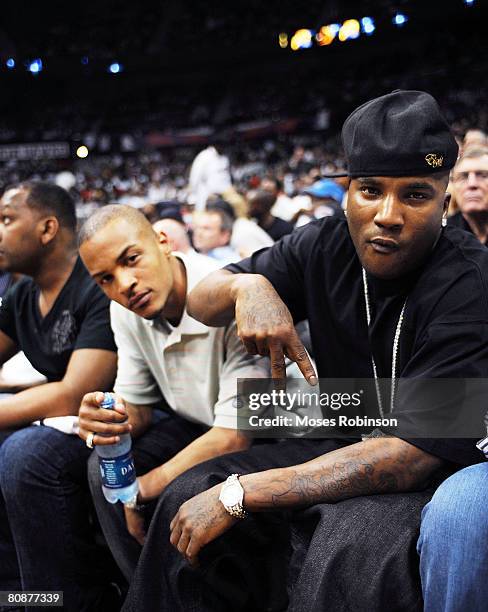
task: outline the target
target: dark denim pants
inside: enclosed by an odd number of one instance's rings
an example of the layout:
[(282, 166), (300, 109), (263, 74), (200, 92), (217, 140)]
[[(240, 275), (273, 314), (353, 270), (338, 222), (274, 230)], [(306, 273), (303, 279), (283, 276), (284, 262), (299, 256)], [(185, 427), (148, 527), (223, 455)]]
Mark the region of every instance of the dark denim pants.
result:
[(60, 590), (64, 592), (64, 610), (76, 612), (97, 609), (95, 603), (108, 580), (113, 563), (105, 547), (96, 544), (93, 527), (89, 520), (91, 504), (86, 475), (86, 463), (90, 452), (82, 440), (49, 427), (30, 426), (13, 432), (6, 431), (0, 432), (0, 590)]
[(345, 441), (330, 440), (288, 440), (282, 443), (257, 445), (246, 451), (224, 455), (196, 466), (172, 482), (161, 495), (122, 612), (229, 612), (323, 612), (421, 612), (422, 606), (417, 554), (415, 549), (422, 507), (429, 501), (432, 491), (358, 497), (335, 503), (318, 504), (302, 511), (253, 513), (203, 549), (199, 556), (200, 566), (195, 569), (187, 563), (169, 541), (169, 524), (184, 501), (224, 480), (231, 473), (243, 474), (301, 463), (335, 449)]
[[(162, 464), (171, 458), (195, 439), (207, 431), (208, 427), (185, 420), (174, 413), (164, 413), (156, 411), (154, 422), (147, 432), (133, 442), (133, 452), (136, 471), (139, 476)], [(128, 533), (122, 503), (111, 504), (104, 498), (101, 486), (101, 479), (97, 455), (94, 452), (89, 462), (89, 483), (97, 514), (107, 542), (118, 565), (128, 582), (130, 582), (140, 555), (141, 547), (133, 537)], [(146, 507), (146, 522), (148, 527), (155, 508), (157, 500)]]

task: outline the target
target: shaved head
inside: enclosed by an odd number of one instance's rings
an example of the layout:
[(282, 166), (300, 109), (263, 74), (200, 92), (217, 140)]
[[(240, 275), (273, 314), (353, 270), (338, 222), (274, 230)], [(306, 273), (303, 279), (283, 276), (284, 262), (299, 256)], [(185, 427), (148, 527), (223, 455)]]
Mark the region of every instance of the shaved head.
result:
[(79, 252), (86, 268), (108, 297), (140, 316), (147, 319), (158, 318), (164, 310), (166, 316), (176, 320), (180, 317), (186, 298), (186, 277), (182, 263), (172, 257), (167, 238), (163, 233), (156, 234), (146, 217), (139, 211), (129, 206), (117, 205), (110, 205), (101, 208), (87, 220), (80, 232), (79, 241), (80, 245)]
[(79, 248), (85, 242), (90, 239), (112, 221), (123, 219), (127, 221), (133, 226), (137, 227), (143, 234), (156, 236), (150, 223), (147, 219), (139, 210), (127, 205), (108, 205), (101, 208), (88, 218), (81, 228), (78, 238), (78, 242)]
[(153, 224), (153, 228), (156, 233), (163, 232), (166, 234), (172, 250), (184, 253), (188, 252), (191, 248), (191, 243), (185, 226), (173, 219), (169, 218), (165, 218), (159, 220)]

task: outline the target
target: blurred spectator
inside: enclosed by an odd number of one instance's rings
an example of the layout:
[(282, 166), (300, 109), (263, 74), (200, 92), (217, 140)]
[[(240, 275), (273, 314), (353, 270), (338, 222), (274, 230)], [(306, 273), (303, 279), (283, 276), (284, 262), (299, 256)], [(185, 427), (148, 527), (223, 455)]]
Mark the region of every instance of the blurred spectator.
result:
[[(152, 225), (156, 233), (163, 232), (167, 238), (172, 251), (176, 251), (185, 254), (187, 258), (191, 258), (195, 261), (209, 259), (207, 256), (199, 253), (192, 247), (187, 229), (183, 223), (171, 218), (163, 218)], [(203, 262), (201, 265), (205, 265)]]
[(224, 265), (240, 260), (239, 254), (230, 245), (234, 222), (231, 216), (222, 210), (216, 209), (195, 213), (193, 223), (193, 240), (195, 248), (201, 253), (218, 260)]
[(209, 146), (198, 154), (193, 161), (190, 172), (189, 181), (189, 187), (193, 202), (197, 211), (203, 211), (208, 198), (211, 194), (221, 194), (231, 187), (231, 179), (228, 158), (221, 154), (220, 148), (217, 144), (214, 146)]
[(178, 201), (170, 200), (168, 201), (161, 201), (156, 204), (158, 219), (172, 219), (184, 225), (185, 225), (183, 218), (182, 209), (182, 205)]
[(455, 194), (459, 212), (448, 218), (448, 223), (474, 233), (481, 243), (488, 244), (488, 148), (471, 148), (464, 153), (457, 163), (453, 171), (453, 181)]
[[(222, 198), (218, 197), (212, 197), (208, 199), (206, 206), (206, 211), (220, 211), (225, 213), (232, 221), (234, 223), (236, 219), (236, 213), (233, 205), (226, 200)], [(245, 203), (246, 215), (248, 208), (247, 203)]]
[(345, 193), (344, 189), (331, 179), (322, 179), (317, 181), (310, 187), (305, 189), (304, 192), (312, 197), (312, 210), (315, 218), (321, 218), (327, 216), (343, 216), (342, 201)]
[(273, 240), (266, 231), (261, 228), (253, 221), (243, 217), (238, 217), (234, 223), (232, 236), (231, 245), (239, 254), (241, 258), (248, 257), (258, 250), (273, 245)]
[(256, 219), (259, 226), (267, 232), (275, 242), (283, 236), (292, 232), (294, 227), (293, 224), (271, 214), (271, 210), (276, 202), (276, 196), (268, 191), (261, 189), (248, 192), (247, 197), (249, 204), (249, 210), (250, 216)]
[(297, 213), (292, 221), (296, 221), (296, 226), (299, 227), (309, 222), (311, 219), (329, 216), (341, 216), (344, 214), (342, 204), (345, 192), (343, 188), (334, 181), (330, 179), (320, 179), (310, 186), (303, 189), (303, 193), (311, 198), (311, 204), (309, 209), (302, 209)]
[(157, 206), (154, 204), (145, 204), (141, 209), (142, 212), (151, 224), (154, 224), (159, 218)]
[(261, 183), (260, 188), (273, 194), (276, 198), (275, 202), (271, 210), (271, 214), (286, 221), (290, 221), (297, 212), (299, 211), (300, 207), (295, 201), (284, 193), (281, 181), (275, 178), (264, 178)]
[(230, 204), (226, 200), (220, 199), (212, 200), (208, 202), (206, 207), (208, 211), (213, 210), (222, 210), (234, 220), (230, 245), (239, 255), (241, 259), (249, 256), (256, 251), (262, 248), (273, 245), (273, 239), (261, 228), (253, 221), (247, 218), (248, 206), (247, 201), (238, 194), (234, 194), (234, 202), (238, 201), (239, 210), (245, 208), (246, 212), (246, 216), (235, 216), (235, 206)]
[(463, 151), (467, 151), (470, 147), (488, 147), (488, 138), (487, 134), (483, 131), (479, 129), (471, 129), (466, 132), (463, 143)]
[(192, 250), (190, 239), (185, 227), (182, 223), (170, 218), (161, 219), (152, 225), (156, 233), (163, 232), (167, 237), (172, 251), (177, 251), (186, 254)]

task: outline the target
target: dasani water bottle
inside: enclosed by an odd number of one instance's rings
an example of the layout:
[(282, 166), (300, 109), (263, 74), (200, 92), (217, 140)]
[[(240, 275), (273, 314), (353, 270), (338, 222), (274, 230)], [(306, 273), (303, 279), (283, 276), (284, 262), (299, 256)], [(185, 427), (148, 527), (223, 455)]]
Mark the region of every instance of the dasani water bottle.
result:
[[(102, 490), (107, 501), (113, 504), (120, 500), (123, 504), (135, 498), (138, 492), (138, 486), (131, 448), (131, 435), (128, 433), (119, 436), (121, 440), (117, 443), (112, 445), (94, 446), (98, 456), (102, 482)], [(114, 409), (115, 403), (115, 399), (112, 393), (105, 393), (103, 401), (99, 407), (109, 409)]]

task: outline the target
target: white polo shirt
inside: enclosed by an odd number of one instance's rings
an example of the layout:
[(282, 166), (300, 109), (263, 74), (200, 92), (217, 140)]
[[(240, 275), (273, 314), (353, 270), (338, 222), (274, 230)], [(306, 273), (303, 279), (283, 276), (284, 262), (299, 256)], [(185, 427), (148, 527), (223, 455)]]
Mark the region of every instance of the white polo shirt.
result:
[[(237, 336), (235, 321), (226, 327), (215, 328), (206, 326), (189, 316), (185, 309), (179, 325), (174, 328), (164, 320), (146, 320), (113, 301), (111, 307), (111, 324), (118, 349), (118, 366), (115, 391), (129, 403), (144, 405), (158, 403), (164, 398), (169, 406), (181, 416), (191, 421), (207, 425), (235, 429), (238, 425), (238, 411), (236, 407), (237, 378), (261, 378), (269, 376), (269, 360), (248, 355)], [(202, 279), (219, 267), (210, 260), (188, 258), (178, 252), (177, 256), (186, 267), (188, 292)]]

